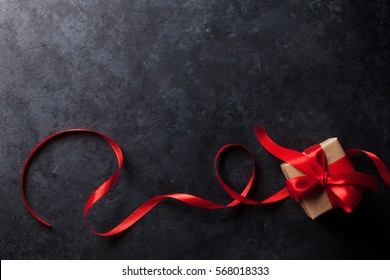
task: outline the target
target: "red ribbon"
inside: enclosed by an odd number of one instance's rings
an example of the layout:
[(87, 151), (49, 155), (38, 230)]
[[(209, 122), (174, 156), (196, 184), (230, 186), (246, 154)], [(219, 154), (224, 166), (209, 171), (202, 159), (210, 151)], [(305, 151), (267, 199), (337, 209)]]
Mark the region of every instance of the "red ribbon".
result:
[[(91, 194), (84, 208), (84, 217), (87, 228), (94, 233), (101, 236), (110, 236), (120, 233), (133, 225), (158, 204), (168, 198), (177, 200), (197, 207), (211, 209), (218, 209), (232, 207), (240, 203), (250, 204), (254, 205), (275, 203), (291, 196), (298, 201), (310, 194), (313, 189), (325, 186), (332, 205), (339, 205), (350, 212), (360, 200), (360, 195), (354, 186), (361, 186), (376, 190), (376, 179), (368, 174), (348, 170), (349, 161), (339, 160), (330, 166), (326, 167), (323, 150), (315, 146), (305, 155), (301, 153), (281, 147), (270, 139), (263, 128), (257, 127), (255, 131), (260, 143), (273, 155), (289, 163), (307, 175), (288, 180), (285, 187), (277, 193), (262, 201), (256, 201), (246, 197), (253, 184), (255, 173), (255, 161), (246, 148), (238, 144), (229, 144), (224, 146), (217, 152), (214, 162), (214, 167), (217, 179), (221, 186), (234, 200), (227, 204), (219, 204), (190, 194), (178, 193), (162, 195), (151, 198), (140, 206), (116, 227), (104, 233), (97, 232), (90, 227), (87, 222), (87, 214), (91, 207), (106, 194), (118, 179), (123, 162), (123, 154), (118, 144), (108, 136), (96, 131), (85, 129), (72, 129), (63, 131), (50, 135), (41, 142), (32, 150), (25, 163), (22, 171), (21, 186), (22, 197), (29, 212), (39, 221), (50, 228), (51, 224), (42, 219), (33, 211), (28, 202), (25, 192), (25, 182), (26, 172), (33, 157), (47, 142), (63, 134), (82, 132), (92, 133), (101, 137), (107, 141), (115, 152), (118, 162), (118, 167), (114, 174), (110, 177)], [(224, 151), (234, 147), (243, 149), (252, 157), (253, 168), (249, 181), (241, 193), (237, 193), (226, 184), (218, 173), (217, 164), (220, 156)], [(348, 157), (361, 151), (369, 156), (373, 161), (386, 184), (390, 186), (390, 174), (383, 162), (375, 155), (369, 152), (353, 149), (347, 151)]]

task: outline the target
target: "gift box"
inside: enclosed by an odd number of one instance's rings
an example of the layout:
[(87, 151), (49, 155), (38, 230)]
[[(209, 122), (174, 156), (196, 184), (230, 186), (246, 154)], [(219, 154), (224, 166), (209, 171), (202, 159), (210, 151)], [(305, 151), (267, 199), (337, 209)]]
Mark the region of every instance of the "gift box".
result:
[[(324, 188), (318, 190), (313, 193), (308, 197), (300, 201), (300, 203), (307, 215), (314, 220), (316, 218), (329, 210), (333, 209), (333, 207)], [(327, 166), (346, 156), (346, 154), (343, 149), (337, 138), (330, 138), (319, 144), (325, 152), (326, 162)], [(281, 166), (282, 171), (287, 179), (293, 178), (306, 175), (291, 165), (292, 164), (284, 163)], [(348, 167), (349, 169), (353, 170), (353, 167), (350, 161), (347, 161)]]

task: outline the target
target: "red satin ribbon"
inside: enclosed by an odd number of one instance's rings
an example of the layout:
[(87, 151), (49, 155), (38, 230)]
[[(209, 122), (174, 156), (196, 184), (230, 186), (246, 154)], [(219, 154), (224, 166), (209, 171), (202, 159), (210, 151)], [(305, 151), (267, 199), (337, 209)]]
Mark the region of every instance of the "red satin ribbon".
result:
[(218, 181), (222, 187), (234, 200), (227, 204), (219, 204), (193, 195), (182, 193), (178, 193), (162, 195), (151, 198), (140, 206), (131, 214), (114, 228), (104, 233), (98, 232), (92, 229), (87, 222), (87, 213), (94, 204), (105, 195), (114, 184), (119, 176), (120, 170), (123, 163), (123, 157), (122, 152), (118, 144), (108, 136), (96, 131), (84, 129), (70, 129), (53, 134), (46, 138), (35, 147), (28, 157), (23, 168), (22, 174), (21, 185), (22, 196), (28, 210), (36, 219), (45, 225), (50, 227), (52, 225), (39, 217), (31, 208), (27, 200), (25, 192), (25, 178), (28, 167), (33, 157), (47, 142), (60, 135), (77, 132), (85, 132), (92, 133), (101, 137), (109, 143), (115, 152), (118, 162), (118, 168), (111, 177), (110, 177), (92, 193), (87, 202), (84, 209), (84, 217), (87, 228), (97, 235), (104, 236), (111, 236), (120, 233), (133, 225), (159, 203), (168, 198), (173, 199), (202, 208), (213, 209), (227, 208), (235, 206), (241, 202), (248, 204), (267, 204), (276, 202), (288, 197), (288, 191), (285, 189), (262, 201), (256, 201), (246, 198), (246, 196), (252, 187), (255, 174), (255, 168), (253, 156), (252, 158), (253, 167), (250, 179), (243, 191), (240, 194), (231, 189), (222, 179), (218, 172), (217, 163), (221, 153), (230, 148), (236, 147), (244, 149), (250, 155), (246, 148), (237, 144), (229, 144), (222, 147), (218, 152), (215, 158), (214, 167)]
[[(123, 154), (118, 144), (108, 136), (96, 131), (85, 129), (72, 129), (63, 131), (50, 135), (37, 145), (29, 155), (22, 170), (21, 189), (23, 200), (29, 212), (39, 221), (50, 228), (51, 224), (39, 217), (32, 209), (27, 200), (25, 192), (25, 182), (26, 172), (33, 157), (47, 142), (60, 135), (78, 132), (85, 132), (97, 135), (106, 140), (115, 152), (118, 162), (118, 167), (114, 174), (110, 177), (91, 194), (84, 208), (84, 217), (87, 228), (94, 233), (101, 236), (110, 236), (120, 233), (133, 225), (158, 204), (168, 198), (177, 200), (200, 208), (215, 209), (233, 207), (240, 203), (250, 204), (254, 205), (275, 203), (291, 196), (298, 201), (310, 194), (313, 188), (321, 186), (328, 186), (327, 191), (332, 205), (339, 205), (350, 212), (360, 199), (360, 195), (354, 186), (361, 186), (376, 189), (376, 179), (369, 175), (348, 169), (349, 161), (339, 160), (326, 171), (325, 158), (322, 149), (315, 146), (306, 151), (307, 155), (281, 147), (271, 140), (263, 128), (257, 127), (255, 131), (260, 143), (273, 155), (289, 163), (307, 175), (296, 178), (287, 181), (286, 187), (263, 201), (256, 201), (246, 197), (253, 184), (255, 173), (255, 161), (246, 148), (238, 144), (229, 144), (224, 146), (217, 152), (214, 162), (214, 167), (217, 179), (221, 186), (234, 200), (227, 204), (219, 204), (190, 194), (178, 193), (162, 195), (151, 198), (139, 207), (116, 227), (104, 233), (97, 232), (90, 227), (87, 222), (87, 213), (94, 204), (106, 194), (118, 179), (123, 162)], [(253, 168), (249, 181), (241, 193), (237, 193), (226, 184), (218, 173), (217, 164), (220, 154), (232, 147), (244, 149), (252, 158)], [(390, 186), (390, 174), (383, 162), (375, 155), (369, 152), (353, 149), (347, 151), (348, 156), (361, 152), (369, 156), (373, 161), (386, 184)]]

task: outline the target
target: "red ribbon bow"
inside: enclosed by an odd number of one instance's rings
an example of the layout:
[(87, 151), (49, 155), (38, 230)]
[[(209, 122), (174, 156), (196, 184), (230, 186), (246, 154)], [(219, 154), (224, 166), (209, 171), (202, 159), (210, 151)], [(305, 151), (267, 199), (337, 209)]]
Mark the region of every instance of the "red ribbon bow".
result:
[(297, 201), (301, 201), (320, 189), (325, 189), (330, 202), (333, 208), (340, 206), (347, 212), (352, 212), (361, 199), (360, 190), (367, 188), (373, 191), (377, 191), (377, 180), (375, 177), (365, 173), (355, 171), (348, 157), (360, 152), (366, 154), (373, 161), (386, 184), (390, 187), (390, 174), (385, 165), (376, 155), (366, 151), (355, 149), (346, 150), (347, 156), (343, 157), (329, 165), (326, 164), (326, 154), (319, 143), (308, 148), (302, 153), (282, 147), (271, 140), (263, 127), (258, 127), (254, 129), (260, 142), (271, 154), (288, 163), (306, 175), (288, 179), (285, 184), (290, 196)]
[(318, 144), (304, 150), (304, 153), (291, 164), (306, 175), (293, 178), (286, 181), (286, 187), (291, 197), (295, 199), (297, 202), (302, 200), (321, 189), (325, 189), (330, 202), (333, 208), (340, 206), (347, 212), (352, 212), (361, 199), (360, 191), (364, 188), (370, 189), (377, 192), (377, 179), (374, 177), (365, 173), (355, 171), (348, 157), (343, 157), (335, 162), (327, 166), (325, 153), (321, 145)]
[[(270, 197), (261, 201), (256, 201), (246, 197), (253, 184), (255, 173), (255, 165), (252, 157), (253, 167), (251, 176), (245, 188), (241, 193), (237, 193), (226, 184), (218, 173), (217, 166), (218, 159), (223, 152), (232, 147), (240, 147), (249, 153), (246, 148), (238, 144), (229, 144), (224, 146), (218, 151), (214, 161), (214, 167), (217, 179), (221, 186), (234, 200), (227, 204), (219, 204), (190, 194), (180, 193), (161, 195), (151, 198), (140, 206), (124, 220), (111, 230), (100, 234), (87, 225), (87, 214), (91, 207), (106, 194), (118, 179), (123, 162), (122, 152), (118, 144), (111, 138), (99, 132), (85, 129), (72, 129), (59, 132), (49, 136), (37, 145), (29, 155), (22, 170), (21, 189), (24, 202), (29, 212), (39, 221), (48, 227), (52, 226), (36, 214), (29, 205), (25, 191), (25, 183), (26, 173), (33, 157), (46, 143), (60, 135), (77, 132), (83, 132), (92, 133), (101, 137), (107, 141), (115, 152), (118, 162), (118, 170), (93, 192), (87, 202), (84, 209), (84, 216), (87, 228), (97, 235), (104, 236), (110, 236), (120, 233), (133, 225), (157, 205), (165, 199), (174, 199), (198, 207), (210, 209), (217, 209), (233, 207), (240, 203), (255, 205), (275, 203), (290, 196), (299, 201), (308, 196), (315, 190), (319, 188), (325, 188), (332, 206), (340, 205), (346, 211), (351, 212), (361, 199), (358, 189), (362, 187), (376, 190), (377, 186), (376, 178), (367, 174), (354, 171), (347, 157), (341, 159), (326, 167), (324, 152), (319, 144), (305, 150), (305, 154), (279, 146), (269, 138), (264, 128), (256, 127), (255, 131), (259, 141), (270, 153), (293, 166), (306, 175), (287, 180), (286, 187)], [(386, 184), (390, 187), (390, 174), (385, 165), (377, 156), (369, 152), (356, 149), (346, 150), (348, 157), (361, 152), (365, 153), (373, 161)]]

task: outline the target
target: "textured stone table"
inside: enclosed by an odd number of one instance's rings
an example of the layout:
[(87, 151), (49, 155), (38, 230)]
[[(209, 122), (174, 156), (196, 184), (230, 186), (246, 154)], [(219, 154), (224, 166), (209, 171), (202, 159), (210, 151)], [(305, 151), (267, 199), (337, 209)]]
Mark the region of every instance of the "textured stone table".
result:
[[(377, 153), (390, 165), (390, 107), (389, 5), (387, 1), (184, 1), (31, 1), (0, 1), (0, 4), (0, 255), (2, 259), (286, 259), (380, 258), (390, 251), (388, 219), (390, 215), (390, 191), (381, 180), (378, 193), (365, 192), (362, 202), (352, 215), (337, 209), (313, 222), (305, 215), (300, 206), (291, 199), (270, 207), (242, 205), (232, 209), (208, 211), (173, 201), (164, 202), (128, 231), (114, 238), (100, 238), (85, 229), (82, 217), (83, 207), (90, 193), (114, 171), (116, 166), (114, 155), (104, 141), (91, 135), (66, 136), (48, 145), (36, 158), (28, 174), (28, 196), (35, 210), (54, 224), (53, 230), (46, 228), (33, 219), (23, 204), (20, 193), (20, 175), (24, 160), (35, 145), (51, 133), (73, 127), (82, 127), (99, 130), (115, 138), (124, 150), (125, 162), (119, 181), (110, 193), (92, 209), (88, 219), (94, 228), (103, 231), (112, 228), (148, 198), (163, 193), (187, 192), (221, 203), (231, 200), (218, 185), (213, 172), (213, 158), (218, 149), (225, 143), (240, 143), (246, 145), (256, 158), (258, 175), (250, 197), (261, 199), (283, 187), (284, 178), (279, 168), (280, 161), (268, 154), (258, 143), (253, 132), (253, 125), (266, 126), (272, 138), (282, 145), (299, 150), (330, 137), (337, 136), (345, 148), (357, 147)], [(250, 163), (243, 153), (235, 152), (227, 157), (221, 174), (238, 191), (246, 184), (250, 170)], [(353, 161), (358, 168), (378, 176), (370, 162), (362, 156)]]

